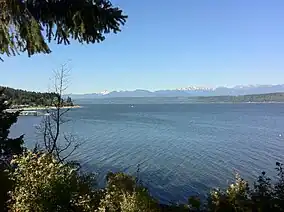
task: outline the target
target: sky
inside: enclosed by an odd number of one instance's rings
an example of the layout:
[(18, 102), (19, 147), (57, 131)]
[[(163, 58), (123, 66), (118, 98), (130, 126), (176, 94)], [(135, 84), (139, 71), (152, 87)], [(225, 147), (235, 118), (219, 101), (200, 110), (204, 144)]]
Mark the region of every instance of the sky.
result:
[(90, 93), (103, 91), (145, 89), (151, 90), (180, 88), (193, 85), (214, 87), (253, 84), (284, 84), (284, 0), (278, 0), (177, 0), (173, 1), (161, 0), (112, 0), (113, 5), (120, 7), (129, 17), (126, 24), (120, 33), (107, 35), (106, 40), (100, 44), (82, 45), (75, 42), (68, 46), (50, 44), (52, 53), (48, 55), (37, 55), (30, 58), (25, 53), (15, 57), (4, 57), (5, 61), (0, 63), (0, 85), (29, 90), (46, 91), (51, 87), (52, 70), (59, 68), (60, 64), (68, 62), (71, 69), (68, 93)]

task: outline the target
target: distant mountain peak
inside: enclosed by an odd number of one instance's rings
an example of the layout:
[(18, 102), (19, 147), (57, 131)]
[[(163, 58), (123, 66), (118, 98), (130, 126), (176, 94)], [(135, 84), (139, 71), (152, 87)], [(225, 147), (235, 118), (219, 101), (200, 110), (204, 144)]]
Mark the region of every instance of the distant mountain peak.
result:
[(106, 95), (110, 93), (110, 92), (106, 90), (103, 91), (97, 94)]
[(214, 90), (213, 88), (201, 86), (188, 86), (184, 88), (178, 88), (175, 90), (184, 91), (203, 91), (201, 90), (207, 91)]

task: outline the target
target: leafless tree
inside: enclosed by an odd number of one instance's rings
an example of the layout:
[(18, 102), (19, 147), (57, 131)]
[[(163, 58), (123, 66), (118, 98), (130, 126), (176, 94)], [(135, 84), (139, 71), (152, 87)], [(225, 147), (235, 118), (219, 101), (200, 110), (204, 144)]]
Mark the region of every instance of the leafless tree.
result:
[[(45, 115), (41, 124), (38, 128), (43, 136), (43, 146), (44, 150), (51, 154), (54, 154), (57, 159), (61, 162), (67, 159), (78, 147), (80, 143), (76, 140), (74, 135), (61, 132), (61, 125), (62, 125), (69, 121), (65, 118), (65, 114), (71, 109), (64, 106), (64, 93), (68, 87), (70, 74), (70, 68), (68, 68), (67, 64), (62, 64), (60, 68), (54, 71), (53, 82), (53, 87), (51, 91), (56, 97), (52, 99), (50, 105), (54, 107), (52, 107), (47, 109)], [(35, 148), (41, 148), (39, 144)]]

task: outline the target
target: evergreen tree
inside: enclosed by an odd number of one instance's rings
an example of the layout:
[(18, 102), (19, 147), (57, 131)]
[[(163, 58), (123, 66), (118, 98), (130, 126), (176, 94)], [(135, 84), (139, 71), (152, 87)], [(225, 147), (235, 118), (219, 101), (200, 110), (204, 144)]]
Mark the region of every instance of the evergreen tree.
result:
[(16, 123), (19, 112), (14, 113), (6, 112), (6, 108), (7, 110), (9, 108), (9, 104), (3, 94), (3, 90), (4, 89), (0, 90), (0, 160), (4, 160), (12, 154), (18, 154), (22, 152), (23, 148), (22, 149), (23, 139), (23, 135), (17, 138), (9, 138), (10, 127), (15, 123)]
[(9, 138), (10, 127), (15, 123), (16, 123), (19, 112), (13, 113), (5, 112), (10, 107), (4, 95), (4, 89), (1, 89), (0, 92), (0, 185), (0, 207), (2, 211), (6, 211), (6, 204), (8, 197), (8, 192), (11, 188), (12, 185), (5, 170), (8, 168), (9, 161), (12, 155), (21, 153), (23, 150), (23, 135), (17, 138)]
[(72, 100), (70, 96), (68, 96), (66, 102), (67, 105), (69, 106), (73, 106), (74, 105)]
[(112, 5), (110, 1), (106, 0), (0, 0), (0, 54), (15, 55), (21, 52), (27, 52), (29, 56), (38, 53), (50, 53), (51, 51), (47, 43), (54, 40), (59, 44), (70, 44), (70, 39), (76, 40), (82, 43), (94, 43), (104, 41), (106, 33), (116, 33), (120, 31), (120, 26), (125, 23), (127, 16), (123, 15), (120, 9)]

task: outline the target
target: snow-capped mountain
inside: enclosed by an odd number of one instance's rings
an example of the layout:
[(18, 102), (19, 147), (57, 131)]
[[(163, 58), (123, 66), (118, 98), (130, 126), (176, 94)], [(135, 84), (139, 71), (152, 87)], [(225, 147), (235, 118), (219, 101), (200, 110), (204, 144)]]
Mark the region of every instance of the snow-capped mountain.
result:
[(178, 88), (175, 90), (186, 91), (199, 91), (201, 90), (206, 91), (210, 91), (215, 89), (213, 88), (206, 87), (200, 86), (187, 86), (189, 87), (182, 88)]
[(110, 93), (109, 91), (105, 90), (103, 91), (98, 93), (98, 95), (101, 94), (102, 95), (106, 95)]
[(190, 86), (183, 88), (172, 89), (164, 90), (150, 91), (146, 90), (138, 89), (131, 91), (105, 91), (96, 93), (88, 94), (76, 95), (72, 94), (68, 95), (75, 99), (90, 98), (106, 98), (129, 97), (176, 97), (199, 96), (209, 96), (232, 95), (239, 95), (258, 94), (273, 93), (280, 92), (284, 92), (284, 84), (282, 85), (238, 85), (234, 87), (220, 87), (212, 88), (208, 87)]

